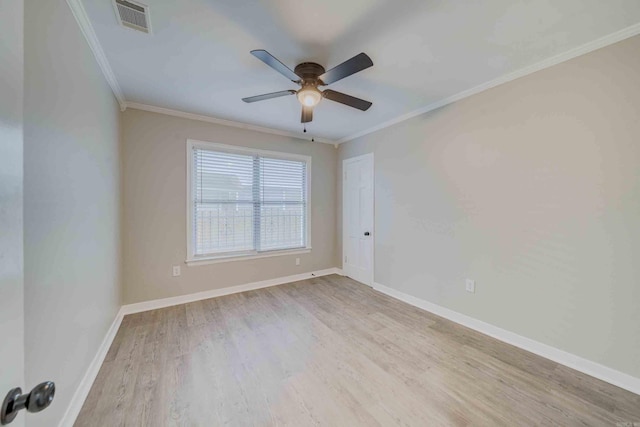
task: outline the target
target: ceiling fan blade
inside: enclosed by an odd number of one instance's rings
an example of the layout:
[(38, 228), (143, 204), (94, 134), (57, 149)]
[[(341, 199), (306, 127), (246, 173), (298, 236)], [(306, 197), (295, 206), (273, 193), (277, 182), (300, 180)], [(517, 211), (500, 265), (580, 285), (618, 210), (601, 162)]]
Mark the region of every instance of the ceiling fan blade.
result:
[(312, 121), (313, 117), (313, 108), (311, 107), (307, 107), (303, 106), (302, 109), (301, 123), (307, 123)]
[(364, 53), (361, 53), (331, 69), (320, 76), (319, 78), (326, 86), (351, 75), (370, 67), (374, 65), (369, 56)]
[(327, 89), (321, 93), (324, 95), (322, 96), (330, 100), (341, 103), (348, 106), (364, 111), (368, 110), (371, 107), (372, 103), (343, 93)]
[(294, 90), (287, 90), (271, 93), (259, 95), (245, 98), (242, 98), (243, 101), (247, 103), (251, 103), (264, 100), (295, 94), (297, 92)]
[(289, 68), (271, 54), (265, 50), (252, 50), (250, 53), (257, 58), (289, 79), (294, 82), (298, 82), (301, 78), (297, 75)]

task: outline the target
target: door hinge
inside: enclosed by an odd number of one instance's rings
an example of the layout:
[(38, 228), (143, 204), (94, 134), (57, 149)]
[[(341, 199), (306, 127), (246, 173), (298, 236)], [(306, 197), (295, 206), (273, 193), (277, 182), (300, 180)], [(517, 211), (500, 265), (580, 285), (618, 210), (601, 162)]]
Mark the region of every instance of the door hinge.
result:
[(344, 257), (344, 262), (347, 263), (347, 256)]

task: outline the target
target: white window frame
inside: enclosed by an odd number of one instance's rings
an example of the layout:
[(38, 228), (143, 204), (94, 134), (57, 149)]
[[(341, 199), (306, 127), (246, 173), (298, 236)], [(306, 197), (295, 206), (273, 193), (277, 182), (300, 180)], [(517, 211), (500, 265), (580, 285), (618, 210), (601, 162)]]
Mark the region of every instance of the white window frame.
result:
[[(191, 139), (186, 140), (186, 181), (187, 185), (186, 198), (187, 252), (186, 265), (197, 265), (262, 258), (268, 257), (299, 254), (311, 252), (311, 175), (312, 160), (310, 156), (250, 148)], [(307, 199), (305, 217), (306, 247), (300, 248), (277, 250), (253, 251), (239, 253), (196, 255), (194, 251), (193, 232), (193, 213), (192, 174), (193, 148), (199, 148), (235, 154), (255, 155), (286, 160), (304, 161), (306, 165), (306, 191)]]

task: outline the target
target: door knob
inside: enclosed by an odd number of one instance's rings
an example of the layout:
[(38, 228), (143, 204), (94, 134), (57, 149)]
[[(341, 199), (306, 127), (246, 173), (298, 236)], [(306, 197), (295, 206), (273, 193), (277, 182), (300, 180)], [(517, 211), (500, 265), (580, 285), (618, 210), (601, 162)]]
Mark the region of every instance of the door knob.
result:
[(2, 404), (0, 415), (0, 424), (5, 425), (11, 423), (15, 418), (17, 414), (21, 409), (25, 409), (29, 412), (34, 413), (39, 412), (48, 407), (51, 403), (54, 397), (55, 391), (55, 384), (49, 380), (36, 386), (27, 394), (22, 394), (21, 388), (14, 388), (7, 394)]
[(366, 231), (365, 233), (364, 231), (364, 236), (369, 236), (370, 234), (370, 232)]

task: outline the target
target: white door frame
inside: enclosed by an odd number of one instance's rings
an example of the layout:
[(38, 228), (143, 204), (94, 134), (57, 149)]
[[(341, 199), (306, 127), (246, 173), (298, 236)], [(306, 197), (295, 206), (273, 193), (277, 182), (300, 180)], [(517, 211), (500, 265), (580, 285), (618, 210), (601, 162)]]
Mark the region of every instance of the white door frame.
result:
[(373, 287), (374, 283), (375, 261), (375, 240), (376, 236), (375, 227), (375, 173), (374, 153), (368, 153), (363, 155), (343, 159), (342, 170), (342, 252), (342, 257), (341, 262), (344, 267), (345, 248), (347, 247), (347, 235), (345, 232), (347, 222), (346, 215), (346, 188), (345, 184), (346, 164), (370, 158), (371, 169), (372, 191), (372, 239), (371, 270), (369, 283), (364, 283), (367, 285)]

